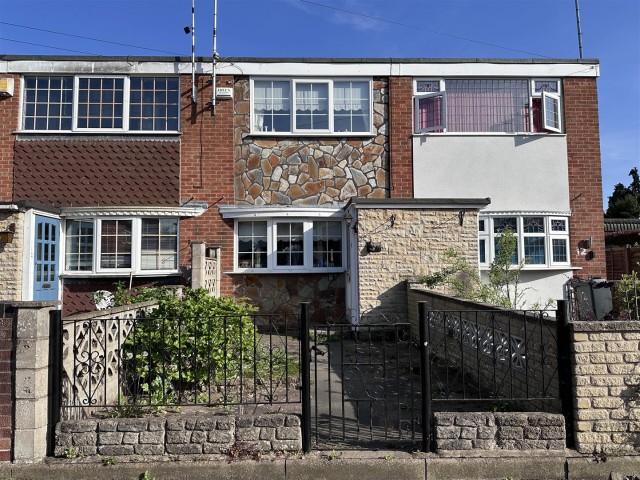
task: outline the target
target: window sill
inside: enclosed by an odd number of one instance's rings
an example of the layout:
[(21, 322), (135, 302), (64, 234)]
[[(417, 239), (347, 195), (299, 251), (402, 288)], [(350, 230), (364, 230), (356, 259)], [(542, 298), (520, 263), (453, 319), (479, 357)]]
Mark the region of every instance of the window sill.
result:
[(429, 132), (419, 133), (413, 132), (413, 137), (440, 136), (453, 136), (451, 137), (460, 136), (464, 137), (473, 136), (478, 136), (489, 137), (493, 136), (504, 137), (545, 137), (549, 136), (556, 137), (567, 137), (566, 133), (546, 132), (518, 132), (514, 133), (502, 132)]
[(60, 278), (112, 278), (110, 277), (128, 278), (132, 276), (135, 278), (148, 277), (176, 276), (181, 274), (179, 270), (172, 270), (170, 271), (157, 271), (131, 274), (131, 272), (101, 272), (97, 273), (91, 272), (64, 272), (59, 275)]
[(332, 269), (299, 270), (287, 270), (247, 269), (222, 272), (226, 275), (267, 275), (290, 274), (330, 274), (343, 273), (347, 270), (343, 268), (330, 268)]
[(285, 137), (289, 138), (320, 137), (327, 138), (325, 137), (342, 138), (346, 137), (353, 138), (373, 138), (377, 136), (377, 134), (369, 132), (358, 133), (344, 132), (325, 133), (323, 132), (297, 132), (293, 133), (289, 132), (252, 132), (243, 134), (243, 138), (258, 137)]
[[(545, 265), (525, 265), (521, 270), (522, 272), (533, 271), (556, 271), (563, 270), (561, 271), (574, 270), (580, 270), (582, 267), (574, 267), (570, 265), (551, 265), (553, 266)], [(480, 265), (479, 268), (480, 271), (489, 271), (491, 266), (487, 265)], [(512, 268), (515, 269), (515, 267)]]

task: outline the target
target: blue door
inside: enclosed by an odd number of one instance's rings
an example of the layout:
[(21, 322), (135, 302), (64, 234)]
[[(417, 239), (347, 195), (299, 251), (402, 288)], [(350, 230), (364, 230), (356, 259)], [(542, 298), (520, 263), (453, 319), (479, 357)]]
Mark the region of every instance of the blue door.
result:
[(33, 300), (37, 301), (58, 300), (58, 269), (59, 251), (60, 221), (52, 218), (36, 215), (34, 247), (34, 291)]

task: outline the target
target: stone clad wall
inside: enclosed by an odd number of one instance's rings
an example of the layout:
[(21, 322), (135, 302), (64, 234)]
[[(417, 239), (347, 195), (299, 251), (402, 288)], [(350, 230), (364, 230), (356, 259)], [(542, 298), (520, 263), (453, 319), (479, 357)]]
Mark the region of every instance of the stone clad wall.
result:
[[(478, 254), (477, 227), (477, 211), (467, 210), (462, 227), (460, 223), (457, 209), (390, 209), (358, 209), (358, 220), (359, 282), (360, 311), (373, 310), (403, 320), (407, 318), (407, 289), (405, 280), (437, 271), (450, 262), (444, 257), (447, 250), (454, 249), (471, 264), (476, 263)], [(382, 252), (368, 253), (366, 247), (367, 240), (382, 243)], [(389, 219), (395, 215), (394, 225), (390, 226)]]
[(234, 127), (235, 161), (234, 180), (236, 205), (316, 205), (343, 202), (354, 196), (377, 198), (388, 197), (389, 146), (388, 141), (388, 106), (387, 81), (382, 79), (373, 81), (373, 135), (343, 138), (338, 135), (329, 138), (309, 137), (292, 137), (289, 133), (277, 138), (264, 136), (250, 135), (250, 83), (248, 77), (236, 80)]
[(230, 454), (233, 449), (244, 452), (287, 451), (300, 451), (302, 447), (300, 420), (297, 415), (285, 414), (270, 414), (253, 416), (214, 415), (138, 418), (76, 420), (59, 422), (56, 429), (55, 456), (63, 457), (102, 455), (107, 456), (136, 455)]
[(603, 452), (608, 453), (640, 453), (640, 321), (602, 321), (600, 322), (574, 322), (570, 324), (572, 345), (572, 367), (574, 374), (574, 411), (576, 448), (581, 453)]
[(564, 450), (566, 444), (565, 425), (564, 417), (558, 414), (538, 413), (501, 413), (479, 412), (461, 412), (455, 413), (435, 412), (434, 416), (436, 428), (435, 433), (435, 443), (438, 451), (451, 450), (468, 450), (475, 449), (492, 450), (496, 449), (513, 450)]
[(22, 276), (24, 228), (24, 213), (20, 212), (10, 213), (4, 212), (0, 212), (0, 230), (5, 230), (8, 224), (15, 223), (16, 231), (12, 242), (4, 244), (0, 242), (0, 300), (6, 301), (11, 300), (20, 301), (22, 298)]

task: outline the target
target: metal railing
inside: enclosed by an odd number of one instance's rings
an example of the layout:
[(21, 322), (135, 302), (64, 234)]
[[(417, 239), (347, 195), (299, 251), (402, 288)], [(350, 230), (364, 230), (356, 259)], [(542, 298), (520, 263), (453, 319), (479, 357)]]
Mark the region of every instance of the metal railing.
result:
[(215, 406), (300, 403), (300, 324), (298, 315), (257, 315), (221, 316), (202, 318), (150, 318), (146, 317), (73, 320), (60, 320), (62, 351), (61, 360), (62, 410), (64, 418), (80, 418), (99, 411), (126, 409), (196, 405)]

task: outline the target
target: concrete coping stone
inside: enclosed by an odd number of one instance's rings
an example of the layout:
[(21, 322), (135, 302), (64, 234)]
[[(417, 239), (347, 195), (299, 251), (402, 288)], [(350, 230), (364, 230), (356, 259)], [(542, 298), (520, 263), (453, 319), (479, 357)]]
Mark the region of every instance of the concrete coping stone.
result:
[(640, 321), (613, 320), (609, 321), (589, 321), (585, 322), (579, 321), (573, 321), (569, 323), (571, 331), (576, 332), (605, 332), (636, 331), (640, 331)]

